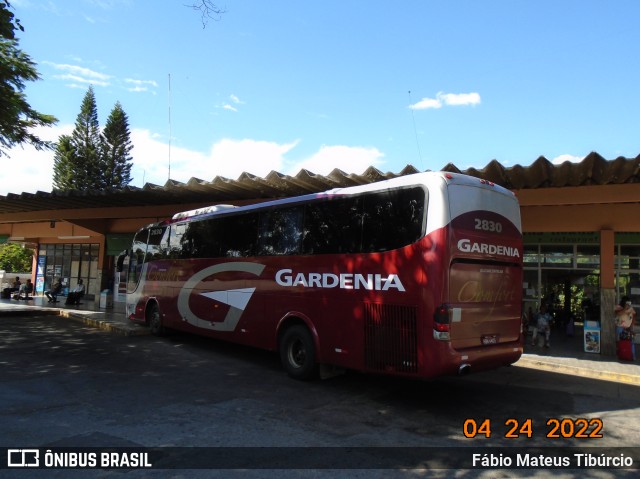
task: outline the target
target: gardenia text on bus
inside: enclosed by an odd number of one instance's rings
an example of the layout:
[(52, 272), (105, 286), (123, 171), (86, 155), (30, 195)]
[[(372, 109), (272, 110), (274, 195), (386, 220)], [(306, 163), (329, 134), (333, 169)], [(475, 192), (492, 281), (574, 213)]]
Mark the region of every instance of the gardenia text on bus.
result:
[(394, 274), (390, 274), (386, 276), (379, 274), (341, 273), (340, 274), (326, 273), (310, 273), (306, 274), (301, 272), (294, 274), (291, 269), (280, 269), (275, 276), (275, 280), (278, 285), (286, 287), (292, 287), (301, 286), (306, 287), (352, 289), (360, 289), (380, 291), (386, 291), (393, 288), (401, 292), (406, 291), (398, 275)]
[(462, 239), (458, 241), (457, 246), (460, 251), (467, 253), (475, 253), (506, 256), (516, 258), (520, 258), (519, 248), (500, 245), (473, 242), (468, 239)]

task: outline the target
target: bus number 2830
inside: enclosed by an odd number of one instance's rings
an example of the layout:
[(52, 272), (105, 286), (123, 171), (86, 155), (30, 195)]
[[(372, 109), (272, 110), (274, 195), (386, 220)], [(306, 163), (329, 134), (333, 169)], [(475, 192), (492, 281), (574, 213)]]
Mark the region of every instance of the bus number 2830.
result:
[(483, 219), (475, 218), (475, 230), (485, 231), (498, 233), (502, 233), (502, 224), (499, 222), (488, 220)]

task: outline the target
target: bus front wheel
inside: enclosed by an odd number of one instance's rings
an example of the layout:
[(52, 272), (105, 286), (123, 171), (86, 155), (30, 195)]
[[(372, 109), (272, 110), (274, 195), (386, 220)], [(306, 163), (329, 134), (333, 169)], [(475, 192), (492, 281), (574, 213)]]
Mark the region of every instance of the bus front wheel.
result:
[(159, 308), (157, 304), (153, 304), (148, 311), (148, 322), (151, 333), (156, 336), (162, 336), (165, 332), (161, 317)]
[(315, 346), (312, 335), (306, 326), (299, 325), (295, 325), (288, 328), (283, 335), (280, 345), (280, 354), (282, 365), (290, 377), (300, 380), (308, 380), (316, 377), (318, 368), (316, 363)]

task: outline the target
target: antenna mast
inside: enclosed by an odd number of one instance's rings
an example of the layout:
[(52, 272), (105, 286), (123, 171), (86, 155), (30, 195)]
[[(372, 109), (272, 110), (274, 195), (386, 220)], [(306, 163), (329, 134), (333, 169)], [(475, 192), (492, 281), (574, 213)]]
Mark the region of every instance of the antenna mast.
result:
[(171, 178), (171, 142), (172, 138), (171, 111), (171, 75), (169, 72), (168, 77), (168, 100), (169, 130), (168, 153), (168, 180), (172, 179)]
[(413, 124), (416, 141), (417, 148), (420, 162), (420, 168), (424, 168), (423, 162), (422, 159), (421, 151), (418, 139), (417, 127), (416, 126), (415, 117), (413, 108), (411, 108), (412, 101), (411, 96), (411, 91), (409, 90), (408, 92), (410, 104), (410, 108), (412, 117)]

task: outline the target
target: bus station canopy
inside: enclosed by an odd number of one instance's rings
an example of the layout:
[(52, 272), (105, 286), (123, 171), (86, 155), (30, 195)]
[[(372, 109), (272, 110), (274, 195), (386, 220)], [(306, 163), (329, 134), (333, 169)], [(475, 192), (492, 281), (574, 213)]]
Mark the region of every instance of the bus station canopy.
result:
[[(146, 184), (141, 188), (129, 186), (124, 188), (101, 191), (81, 191), (77, 190), (28, 193), (10, 193), (0, 197), (0, 215), (49, 210), (144, 206), (196, 203), (206, 202), (212, 204), (228, 201), (259, 200), (294, 196), (324, 191), (335, 188), (365, 184), (419, 172), (414, 166), (408, 165), (398, 173), (383, 172), (371, 166), (361, 174), (349, 174), (337, 169), (325, 176), (303, 170), (292, 176), (273, 171), (263, 178), (245, 172), (235, 180), (217, 176), (211, 181), (192, 178), (185, 183), (169, 179), (164, 185)], [(579, 163), (565, 162), (557, 166), (542, 156), (528, 166), (505, 167), (494, 159), (482, 169), (470, 168), (463, 171), (451, 162), (441, 170), (463, 173), (490, 181), (512, 190), (521, 190), (542, 188), (640, 183), (640, 155), (635, 158), (618, 157), (614, 160), (607, 160), (593, 151)]]

